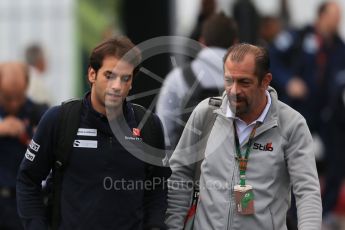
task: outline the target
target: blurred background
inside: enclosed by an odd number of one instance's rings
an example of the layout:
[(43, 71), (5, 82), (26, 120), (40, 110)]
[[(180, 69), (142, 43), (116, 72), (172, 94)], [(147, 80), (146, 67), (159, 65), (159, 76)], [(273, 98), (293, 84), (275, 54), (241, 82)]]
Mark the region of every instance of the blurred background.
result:
[[(45, 89), (43, 102), (51, 106), (73, 97), (80, 97), (89, 89), (86, 79), (88, 56), (92, 49), (103, 40), (117, 34), (127, 35), (136, 44), (161, 36), (182, 36), (198, 40), (202, 22), (213, 13), (222, 11), (228, 16), (233, 17), (238, 24), (240, 41), (263, 45), (269, 49), (275, 61), (284, 54), (296, 31), (304, 31), (305, 26), (317, 24), (320, 15), (319, 6), (326, 0), (216, 0), (212, 1), (202, 0), (63, 0), (56, 1), (38, 0), (0, 0), (0, 63), (10, 61), (26, 62), (36, 70), (30, 71), (30, 75), (41, 76), (38, 81), (43, 84)], [(339, 124), (345, 123), (344, 118), (331, 116), (329, 110), (335, 113), (343, 104), (328, 108), (328, 106), (321, 108), (310, 115), (301, 108), (300, 99), (304, 94), (306, 86), (297, 81), (291, 82), (292, 93), (285, 92), (288, 82), (279, 78), (285, 75), (280, 68), (273, 71), (273, 84), (283, 100), (306, 116), (315, 140), (316, 157), (323, 193), (327, 187), (329, 207), (325, 216), (329, 229), (345, 229), (341, 224), (345, 213), (345, 190), (343, 184), (343, 177), (345, 173), (343, 168), (345, 152), (328, 142), (332, 135), (342, 135), (344, 131), (324, 130), (319, 126), (328, 127), (328, 120), (339, 120)], [(168, 47), (166, 52), (151, 56), (144, 60), (143, 65), (147, 71), (142, 73), (136, 78), (131, 92), (135, 102), (154, 109), (157, 94), (165, 77), (174, 67), (183, 65), (188, 58), (193, 59), (197, 52), (188, 57), (177, 56), (172, 58), (180, 47), (176, 44)], [(340, 62), (331, 80), (338, 83), (327, 84), (327, 88), (315, 93), (322, 98), (337, 98), (336, 91), (344, 84), (345, 56), (345, 49), (340, 48), (335, 56), (321, 56), (322, 61)], [(345, 39), (345, 0), (335, 0), (343, 16), (336, 18), (336, 32), (341, 42)], [(313, 40), (308, 40), (303, 46), (312, 51), (314, 46)], [(313, 120), (314, 113), (322, 114), (321, 121)], [(302, 107), (313, 102), (303, 101)], [(332, 159), (332, 152), (337, 152), (336, 158)], [(313, 68), (319, 64), (312, 64), (307, 68)], [(327, 175), (337, 181), (326, 179)], [(282, 63), (274, 63), (275, 68)], [(322, 71), (331, 71), (325, 67)], [(304, 69), (297, 74), (304, 74)], [(323, 100), (325, 105), (330, 101)], [(32, 95), (37, 91), (33, 89)], [(333, 171), (327, 169), (337, 168)], [(292, 224), (294, 214), (292, 211)]]
[[(166, 35), (173, 35), (190, 36), (197, 22), (202, 5), (200, 0), (167, 0), (163, 1), (155, 0), (145, 1), (133, 0), (65, 0), (57, 1), (33, 0), (20, 0), (16, 1), (2, 0), (0, 4), (0, 61), (17, 60), (25, 60), (25, 51), (30, 45), (37, 44), (43, 48), (47, 65), (45, 74), (48, 76), (51, 92), (54, 96), (57, 103), (73, 96), (80, 96), (86, 88), (85, 74), (88, 55), (92, 48), (103, 39), (114, 34), (127, 34), (136, 44), (154, 37)], [(297, 0), (289, 0), (284, 3), (280, 0), (251, 0), (260, 16), (272, 16), (277, 17), (282, 16), (284, 21), (290, 26), (300, 28), (312, 22), (316, 18), (318, 5), (324, 0), (306, 0), (302, 2)], [(233, 6), (236, 0), (216, 0), (215, 12), (222, 11), (228, 15), (233, 17)], [(170, 59), (158, 72), (163, 78), (171, 68)], [(340, 35), (345, 38), (345, 18), (341, 18)], [(341, 7), (345, 10), (345, 0), (338, 0)]]

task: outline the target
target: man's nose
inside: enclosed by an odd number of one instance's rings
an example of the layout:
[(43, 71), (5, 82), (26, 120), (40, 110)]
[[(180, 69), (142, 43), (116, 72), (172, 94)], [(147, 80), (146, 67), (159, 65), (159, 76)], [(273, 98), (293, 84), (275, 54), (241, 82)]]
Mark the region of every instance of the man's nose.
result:
[(122, 85), (121, 83), (121, 79), (118, 77), (116, 77), (116, 78), (111, 81), (110, 80), (110, 85), (111, 89), (116, 90), (120, 90)]
[(237, 95), (239, 90), (239, 87), (237, 83), (235, 82), (237, 81), (234, 81), (231, 86), (230, 89), (230, 94), (233, 95)]

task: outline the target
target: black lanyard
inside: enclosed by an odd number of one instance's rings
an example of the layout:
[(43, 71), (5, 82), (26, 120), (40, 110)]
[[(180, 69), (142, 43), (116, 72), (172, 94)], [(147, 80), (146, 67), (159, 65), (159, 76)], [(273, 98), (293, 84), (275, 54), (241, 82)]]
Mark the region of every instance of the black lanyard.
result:
[(256, 122), (256, 123), (250, 134), (249, 139), (246, 145), (246, 150), (244, 156), (241, 151), (241, 150), (235, 122), (235, 120), (233, 120), (233, 126), (235, 139), (236, 151), (236, 160), (237, 158), (239, 164), (240, 178), (240, 184), (241, 186), (245, 186), (246, 175), (247, 165), (251, 147), (254, 137), (257, 127), (262, 123), (260, 122)]

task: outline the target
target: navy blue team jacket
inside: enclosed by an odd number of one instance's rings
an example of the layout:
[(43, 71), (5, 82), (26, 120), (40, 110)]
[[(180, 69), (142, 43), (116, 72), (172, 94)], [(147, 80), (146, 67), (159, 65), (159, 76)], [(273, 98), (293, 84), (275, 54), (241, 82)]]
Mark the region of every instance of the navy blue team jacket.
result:
[[(165, 212), (167, 205), (167, 193), (166, 180), (171, 174), (170, 168), (154, 166), (150, 172), (151, 178), (155, 178), (155, 186), (143, 186), (143, 181), (147, 180), (147, 168), (148, 164), (138, 159), (125, 149), (113, 134), (107, 118), (93, 109), (90, 100), (90, 92), (84, 98), (80, 125), (75, 140), (68, 166), (65, 171), (62, 185), (61, 200), (61, 218), (60, 229), (131, 229), (135, 230), (156, 228), (165, 230), (164, 219)], [(36, 230), (47, 229), (46, 211), (42, 201), (41, 182), (48, 176), (53, 164), (53, 151), (56, 144), (57, 122), (60, 106), (49, 109), (41, 121), (19, 169), (17, 181), (17, 189), (18, 211), (26, 229), (32, 229)], [(137, 126), (131, 104), (124, 102), (124, 117), (131, 130)], [(124, 141), (138, 141), (137, 139), (125, 137)], [(162, 128), (159, 119), (155, 116), (158, 127)], [(156, 146), (164, 149), (164, 140), (161, 146)]]

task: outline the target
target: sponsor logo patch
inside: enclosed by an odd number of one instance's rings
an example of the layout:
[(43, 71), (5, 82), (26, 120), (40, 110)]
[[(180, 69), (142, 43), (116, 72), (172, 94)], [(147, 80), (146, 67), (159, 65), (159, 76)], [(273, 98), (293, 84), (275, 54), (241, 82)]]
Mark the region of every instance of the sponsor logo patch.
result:
[(134, 137), (130, 136), (131, 137), (125, 136), (125, 140), (136, 141), (142, 141), (142, 138), (138, 137)]
[(133, 134), (133, 136), (136, 137), (140, 137), (141, 135), (141, 130), (137, 128), (133, 128), (133, 132), (132, 130)]
[(98, 141), (94, 140), (75, 140), (73, 144), (73, 147), (80, 148), (97, 148), (98, 144)]
[(263, 145), (259, 143), (254, 143), (253, 145), (253, 149), (257, 149), (263, 151), (273, 151), (273, 149), (272, 142), (270, 142), (268, 143), (264, 145)]
[(40, 147), (40, 145), (38, 144), (33, 140), (32, 139), (29, 145), (30, 149), (36, 152), (38, 152), (38, 151)]
[(25, 158), (32, 162), (34, 161), (35, 155), (36, 154), (31, 153), (28, 149), (25, 154)]
[(79, 136), (97, 136), (97, 129), (80, 128), (79, 128), (77, 134)]

